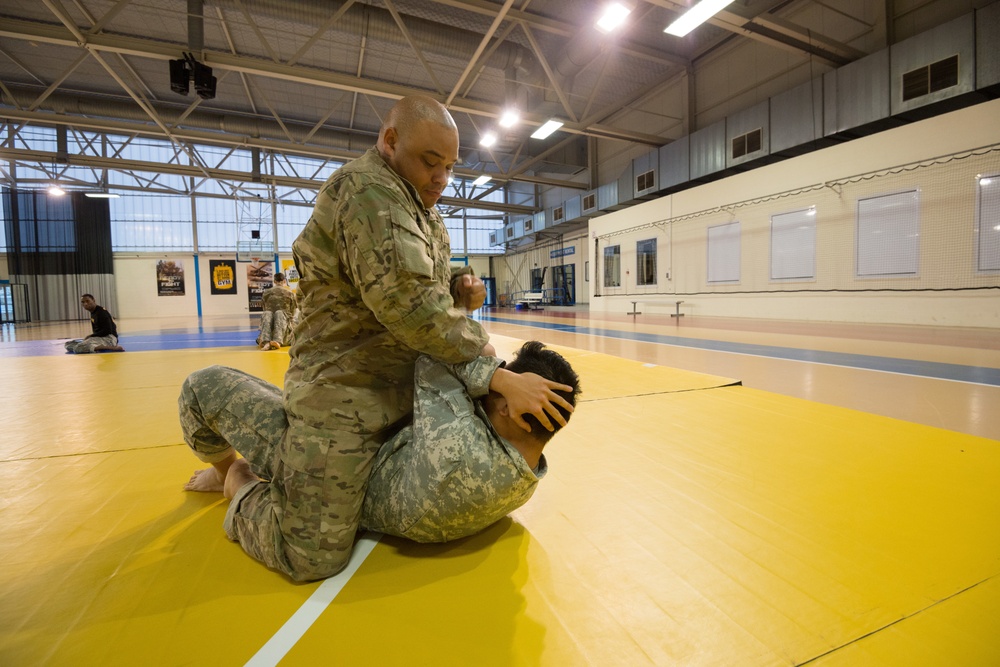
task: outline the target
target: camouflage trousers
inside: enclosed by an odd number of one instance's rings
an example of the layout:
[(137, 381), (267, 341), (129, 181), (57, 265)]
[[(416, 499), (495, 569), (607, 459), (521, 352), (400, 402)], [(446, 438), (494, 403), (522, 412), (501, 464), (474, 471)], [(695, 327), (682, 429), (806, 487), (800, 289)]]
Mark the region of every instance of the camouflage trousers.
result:
[(65, 347), (68, 352), (79, 354), (93, 353), (96, 347), (104, 346), (109, 347), (114, 347), (118, 345), (118, 340), (116, 336), (111, 335), (100, 337), (90, 337), (83, 339), (70, 340), (65, 343)]
[[(238, 541), (250, 556), (300, 582), (332, 576), (347, 564), (353, 545), (372, 461), (387, 433), (366, 434), (314, 424), (287, 418), (280, 388), (236, 369), (214, 366), (193, 373), (184, 381), (179, 399), (179, 413), (184, 439), (198, 458), (209, 463), (224, 460), (234, 448), (263, 481), (244, 485), (231, 501), (223, 526), (229, 538)], [(331, 406), (331, 413), (337, 413), (337, 406)]]
[(291, 344), (291, 319), (285, 311), (263, 311), (258, 336), (255, 342), (260, 345), (266, 342), (274, 341), (284, 346)]

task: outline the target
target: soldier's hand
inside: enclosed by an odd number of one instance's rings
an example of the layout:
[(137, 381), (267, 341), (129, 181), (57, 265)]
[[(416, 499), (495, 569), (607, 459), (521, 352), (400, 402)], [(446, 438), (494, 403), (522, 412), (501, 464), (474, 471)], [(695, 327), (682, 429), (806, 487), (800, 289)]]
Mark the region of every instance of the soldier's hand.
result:
[(551, 381), (533, 373), (518, 374), (504, 369), (496, 369), (489, 388), (503, 395), (507, 402), (510, 415), (519, 426), (526, 431), (531, 432), (531, 427), (522, 415), (529, 414), (535, 416), (544, 428), (553, 432), (552, 419), (561, 426), (566, 426), (566, 421), (557, 406), (561, 406), (569, 412), (573, 413), (573, 406), (554, 390), (573, 392), (572, 387)]
[(465, 274), (461, 276), (457, 284), (454, 296), (456, 301), (456, 306), (463, 308), (469, 313), (481, 307), (485, 301), (486, 295), (486, 291), (485, 286), (481, 279), (474, 275)]

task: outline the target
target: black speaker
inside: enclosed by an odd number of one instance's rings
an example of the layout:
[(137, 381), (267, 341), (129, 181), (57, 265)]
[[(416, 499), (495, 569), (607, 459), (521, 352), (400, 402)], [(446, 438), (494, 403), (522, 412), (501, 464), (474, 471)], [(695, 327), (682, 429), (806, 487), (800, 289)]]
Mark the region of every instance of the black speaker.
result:
[(169, 60), (170, 87), (173, 92), (183, 95), (187, 95), (189, 91), (189, 85), (190, 75), (186, 60)]
[(195, 91), (202, 99), (213, 99), (216, 94), (216, 87), (217, 79), (212, 74), (212, 68), (193, 60), (193, 74)]

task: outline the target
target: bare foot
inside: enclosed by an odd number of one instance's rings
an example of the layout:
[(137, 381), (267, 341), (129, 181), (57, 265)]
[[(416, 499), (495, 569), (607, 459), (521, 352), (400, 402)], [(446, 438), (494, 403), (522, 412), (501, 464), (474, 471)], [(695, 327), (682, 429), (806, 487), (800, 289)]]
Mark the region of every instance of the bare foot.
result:
[(214, 467), (195, 471), (189, 480), (184, 486), (184, 490), (199, 492), (222, 492), (224, 489), (224, 481), (219, 472)]
[(275, 341), (271, 341), (270, 344), (270, 349), (274, 350), (279, 349), (280, 349), (281, 345), (277, 342)]

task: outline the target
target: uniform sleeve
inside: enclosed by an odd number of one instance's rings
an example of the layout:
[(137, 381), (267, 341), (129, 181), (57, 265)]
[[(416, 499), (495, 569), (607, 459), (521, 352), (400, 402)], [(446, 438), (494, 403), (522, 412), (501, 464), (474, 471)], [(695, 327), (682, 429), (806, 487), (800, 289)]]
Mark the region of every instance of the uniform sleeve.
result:
[[(454, 307), (450, 289), (450, 276), (436, 276), (433, 242), (392, 192), (380, 185), (369, 185), (350, 198), (343, 216), (345, 263), (366, 305), (380, 322), (398, 339), (413, 349), (448, 363), (457, 363), (474, 359), (489, 339), (482, 326)], [(447, 248), (436, 248), (440, 252), (447, 253)]]
[(480, 356), (471, 361), (449, 366), (450, 372), (461, 382), (469, 396), (476, 399), (489, 393), (489, 387), (494, 371), (504, 363), (498, 357)]

